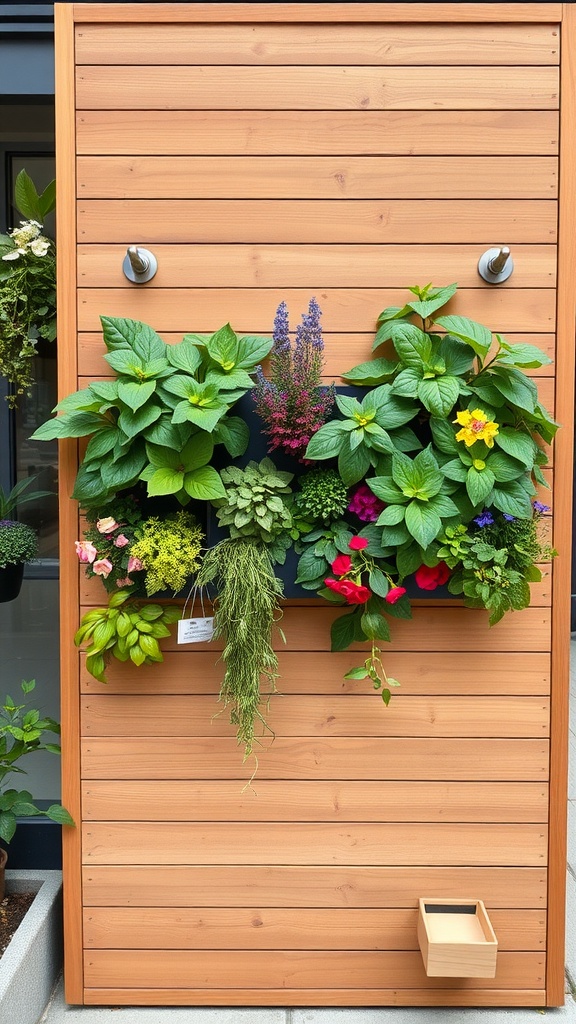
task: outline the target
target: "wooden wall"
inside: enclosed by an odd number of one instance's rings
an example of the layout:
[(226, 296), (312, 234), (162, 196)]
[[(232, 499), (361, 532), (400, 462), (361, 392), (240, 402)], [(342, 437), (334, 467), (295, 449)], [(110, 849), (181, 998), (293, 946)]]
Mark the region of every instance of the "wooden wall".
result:
[[(164, 667), (111, 669), (107, 688), (90, 678), (71, 641), (80, 611), (103, 595), (78, 577), (72, 541), (78, 536), (77, 507), (68, 499), (76, 465), (76, 444), (62, 443), (62, 561), (64, 798), (79, 826), (65, 837), (67, 999), (70, 1003), (293, 1005), (557, 1005), (563, 1002), (563, 914), (573, 329), (573, 144), (563, 135), (563, 164), (559, 163), (559, 123), (574, 124), (569, 4), (94, 4), (57, 4), (60, 373), (62, 394), (103, 375), (99, 314), (141, 318), (171, 341), (188, 331), (212, 331), (229, 320), (239, 332), (270, 332), (276, 306), (285, 299), (295, 325), (313, 294), (324, 312), (329, 375), (369, 358), (377, 315), (414, 284), (460, 282), (450, 309), (547, 350), (557, 362), (537, 373), (544, 400), (567, 425), (555, 451), (555, 538), (563, 554), (534, 593), (533, 606), (488, 630), (486, 614), (432, 601), (419, 603), (413, 623), (397, 622), (387, 664), (403, 684), (387, 711), (363, 683), (342, 680), (357, 654), (329, 654), (330, 608), (292, 605), (285, 610), (280, 689), (269, 716), (277, 738), (260, 756), (255, 793), (242, 787), (250, 774), (224, 715), (212, 721), (221, 672), (211, 645), (184, 651), (168, 644)], [(426, 978), (416, 940), (416, 905), (420, 895), (484, 899), (501, 943), (495, 980)], [(507, 284), (491, 288), (476, 274), (479, 255), (494, 244), (510, 244), (517, 269)], [(128, 244), (151, 247), (160, 263), (156, 278), (144, 288), (128, 284), (120, 267)]]

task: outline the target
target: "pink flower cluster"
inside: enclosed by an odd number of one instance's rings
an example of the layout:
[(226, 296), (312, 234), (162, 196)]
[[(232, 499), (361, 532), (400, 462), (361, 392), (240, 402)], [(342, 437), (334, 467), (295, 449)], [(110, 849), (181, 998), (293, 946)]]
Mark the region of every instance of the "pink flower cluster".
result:
[(355, 514), (361, 521), (368, 522), (375, 522), (385, 507), (385, 505), (370, 489), (367, 484), (363, 483), (356, 487), (351, 496), (348, 506), (348, 510)]
[[(114, 569), (114, 565), (110, 557), (99, 557), (98, 547), (90, 540), (77, 541), (75, 542), (75, 549), (79, 562), (90, 566), (91, 570), (94, 574), (106, 579)], [(119, 533), (113, 538), (112, 534), (121, 529), (121, 525), (111, 516), (96, 519), (95, 527), (99, 534), (109, 542), (107, 549), (111, 555), (109, 543), (118, 549), (122, 549), (131, 543), (129, 538), (123, 533)], [(130, 573), (141, 570), (143, 566), (140, 559), (130, 556), (127, 565), (127, 577), (116, 579), (116, 586), (120, 588), (133, 585), (134, 581), (130, 577)]]

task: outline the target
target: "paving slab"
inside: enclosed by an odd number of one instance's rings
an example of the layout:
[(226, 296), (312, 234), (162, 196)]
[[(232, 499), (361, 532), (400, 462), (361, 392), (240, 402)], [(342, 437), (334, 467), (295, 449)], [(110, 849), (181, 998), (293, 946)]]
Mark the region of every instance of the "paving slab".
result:
[(349, 1009), (314, 1009), (292, 1010), (289, 1024), (537, 1024), (541, 1021), (546, 1021), (550, 1024), (576, 1024), (576, 1003), (570, 998), (564, 1007), (544, 1009), (533, 1008), (403, 1008)]

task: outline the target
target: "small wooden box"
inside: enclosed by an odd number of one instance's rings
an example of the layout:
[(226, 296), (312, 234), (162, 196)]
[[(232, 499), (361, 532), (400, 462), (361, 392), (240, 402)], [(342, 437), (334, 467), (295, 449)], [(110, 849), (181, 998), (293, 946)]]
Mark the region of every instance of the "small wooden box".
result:
[(496, 971), (498, 942), (483, 902), (476, 899), (431, 899), (419, 899), (418, 939), (426, 974), (433, 977), (479, 977), (494, 978)]

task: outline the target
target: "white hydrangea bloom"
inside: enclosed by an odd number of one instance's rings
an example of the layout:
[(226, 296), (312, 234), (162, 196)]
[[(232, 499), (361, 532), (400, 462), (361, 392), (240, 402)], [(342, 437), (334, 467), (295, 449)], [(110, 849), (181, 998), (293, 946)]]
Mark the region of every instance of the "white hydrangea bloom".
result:
[(13, 261), (19, 258), (19, 256), (25, 254), (25, 249), (18, 248), (2, 256), (2, 260), (9, 261)]
[(29, 242), (29, 248), (33, 253), (35, 255), (39, 257), (46, 255), (50, 247), (50, 241), (41, 235)]
[(10, 234), (17, 246), (23, 246), (39, 236), (41, 227), (36, 221), (31, 220), (29, 221), (21, 221), (21, 227), (13, 230)]

